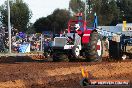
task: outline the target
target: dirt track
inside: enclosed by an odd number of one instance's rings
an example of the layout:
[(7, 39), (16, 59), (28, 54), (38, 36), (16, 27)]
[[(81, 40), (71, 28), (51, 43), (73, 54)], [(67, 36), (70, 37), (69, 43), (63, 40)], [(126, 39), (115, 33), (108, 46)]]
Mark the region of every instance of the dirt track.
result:
[[(100, 79), (130, 79), (128, 80), (132, 81), (132, 62), (130, 61), (126, 61), (128, 62), (111, 62), (95, 63), (81, 62), (77, 62), (71, 63), (73, 62), (68, 63), (64, 62), (55, 62), (57, 63), (49, 62), (19, 62), (10, 64), (6, 63), (3, 64), (2, 62), (0, 65), (0, 88), (81, 88), (80, 84), (79, 83), (82, 78), (81, 73), (81, 67), (79, 66), (82, 66), (92, 74), (93, 78)], [(124, 87), (127, 88), (129, 87)], [(111, 86), (110, 88), (112, 88)], [(124, 88), (123, 86), (122, 88)]]

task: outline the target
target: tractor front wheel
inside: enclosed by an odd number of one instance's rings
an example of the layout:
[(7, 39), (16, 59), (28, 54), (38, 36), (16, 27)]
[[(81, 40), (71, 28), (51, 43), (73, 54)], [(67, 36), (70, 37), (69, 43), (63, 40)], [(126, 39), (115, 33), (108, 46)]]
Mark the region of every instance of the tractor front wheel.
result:
[(68, 55), (64, 53), (60, 53), (54, 52), (53, 57), (53, 61), (56, 62), (69, 62), (69, 60)]
[(75, 45), (72, 50), (73, 55), (75, 58), (79, 58), (80, 54), (79, 46), (77, 46)]

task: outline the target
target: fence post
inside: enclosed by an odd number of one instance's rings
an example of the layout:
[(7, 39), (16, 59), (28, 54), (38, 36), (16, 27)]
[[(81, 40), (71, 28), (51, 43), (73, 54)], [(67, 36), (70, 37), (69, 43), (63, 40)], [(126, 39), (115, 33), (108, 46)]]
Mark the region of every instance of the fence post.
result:
[(43, 50), (43, 35), (41, 33), (41, 53)]

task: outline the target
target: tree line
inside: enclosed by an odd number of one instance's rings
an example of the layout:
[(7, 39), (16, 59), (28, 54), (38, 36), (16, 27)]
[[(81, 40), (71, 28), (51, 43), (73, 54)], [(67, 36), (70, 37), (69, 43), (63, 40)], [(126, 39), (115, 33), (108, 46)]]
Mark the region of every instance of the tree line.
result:
[[(87, 0), (87, 7), (88, 5), (87, 11), (87, 15), (88, 23), (91, 24), (91, 22), (93, 19), (93, 15), (96, 11), (99, 21), (99, 25), (116, 25), (118, 23), (122, 23), (123, 20), (126, 20), (128, 22), (132, 22), (132, 0)], [(81, 0), (70, 0), (70, 5), (69, 3), (71, 10), (75, 13), (80, 12), (84, 12), (84, 6), (85, 8), (84, 4), (85, 6), (84, 2), (85, 4), (84, 0), (83, 1)]]
[[(132, 0), (87, 0), (87, 11), (86, 9), (87, 15), (87, 26), (92, 26), (93, 24), (94, 15), (95, 11), (98, 17), (98, 24), (102, 26), (114, 26), (119, 23), (122, 23), (123, 20), (125, 20), (129, 23), (132, 22)], [(83, 20), (84, 18), (85, 3), (84, 1), (86, 0), (70, 0), (69, 5), (69, 10), (56, 9), (52, 14), (46, 17), (38, 19), (34, 24), (35, 30), (36, 28), (39, 32), (40, 29), (51, 30), (57, 32), (58, 32), (65, 29), (63, 28), (67, 28), (67, 23), (69, 20), (70, 19), (74, 18), (75, 14), (79, 12), (82, 12), (83, 14)], [(63, 23), (62, 21), (63, 19)]]
[[(67, 28), (67, 24), (69, 20), (70, 19), (74, 18), (75, 14), (79, 12), (82, 12), (83, 14), (83, 20), (84, 18), (85, 3), (84, 1), (86, 0), (70, 0), (69, 4), (69, 8), (68, 10), (64, 9), (58, 9), (54, 10), (52, 14), (51, 14), (46, 17), (42, 17), (36, 20), (37, 21), (31, 24), (29, 20), (31, 19), (32, 15), (32, 13), (27, 4), (21, 0), (16, 0), (16, 2), (12, 1), (10, 1), (11, 11), (11, 24), (20, 31), (28, 31), (28, 33), (35, 30), (37, 32), (47, 31), (51, 31), (55, 33), (60, 33), (58, 32), (62, 31)], [(87, 0), (87, 21), (87, 25), (92, 27), (94, 16), (95, 11), (98, 17), (98, 21), (99, 25), (113, 25), (113, 26), (119, 23), (122, 23), (123, 20), (125, 20), (129, 23), (132, 22), (132, 0)], [(7, 2), (4, 3), (4, 4), (0, 6), (0, 10), (2, 17), (1, 15), (2, 22), (6, 27), (7, 25)]]

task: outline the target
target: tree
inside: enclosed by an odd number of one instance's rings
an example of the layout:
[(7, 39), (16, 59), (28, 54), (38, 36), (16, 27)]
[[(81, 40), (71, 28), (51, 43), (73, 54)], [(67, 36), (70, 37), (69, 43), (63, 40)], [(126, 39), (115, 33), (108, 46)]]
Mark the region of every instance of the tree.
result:
[(123, 22), (121, 21), (126, 20), (128, 22), (132, 22), (132, 0), (117, 0), (117, 5), (120, 9), (120, 17), (119, 22)]
[(39, 32), (46, 31), (50, 31), (50, 25), (51, 23), (49, 19), (47, 18), (49, 17), (44, 17), (40, 18), (37, 20), (36, 21), (33, 26), (34, 26), (36, 32), (38, 33)]
[[(113, 23), (113, 20), (116, 20), (114, 19), (119, 17), (117, 17), (119, 14), (119, 10), (118, 8), (115, 0), (87, 0), (88, 4), (87, 2), (88, 7), (91, 7), (86, 9), (88, 9), (87, 12), (87, 23), (90, 23), (87, 25), (91, 25), (93, 24), (94, 14), (96, 11), (99, 21), (99, 25), (115, 25), (111, 23)], [(80, 7), (82, 8), (86, 7), (84, 6), (83, 2), (84, 4), (84, 0), (79, 0), (79, 2), (78, 2), (74, 0), (71, 0), (69, 4), (73, 3), (71, 4), (73, 5), (69, 5), (71, 9), (74, 13), (78, 13), (80, 10), (81, 9), (77, 6), (82, 6)], [(79, 5), (78, 5), (79, 3), (80, 2), (83, 4)], [(82, 9), (82, 12), (84, 12), (84, 9)], [(88, 13), (88, 10), (90, 10), (90, 13)], [(74, 5), (76, 6), (71, 6)]]
[(36, 33), (35, 29), (33, 25), (33, 23), (29, 23), (26, 31), (27, 34), (35, 34)]
[[(32, 14), (27, 4), (22, 1), (24, 0), (17, 0), (14, 2), (15, 1), (10, 1), (11, 16), (11, 24), (12, 26), (20, 31), (26, 31), (27, 30), (27, 26), (29, 22), (30, 18), (31, 20)], [(7, 9), (7, 2), (4, 3), (6, 4), (4, 4), (1, 6), (0, 7), (3, 9), (0, 10), (2, 15), (2, 23), (6, 25), (7, 26), (8, 22), (7, 18), (8, 20)]]
[[(119, 12), (121, 10), (119, 10), (115, 1), (116, 0), (110, 0), (112, 1), (108, 0), (102, 0), (101, 5), (100, 12), (98, 13), (99, 17), (99, 21), (100, 25), (115, 25), (118, 23), (112, 24), (112, 22), (115, 23), (112, 21), (117, 21), (118, 20)], [(96, 9), (95, 12), (97, 11)]]
[(56, 30), (54, 31), (59, 32), (62, 30), (63, 30), (67, 28), (67, 24), (70, 18), (70, 14), (69, 11), (68, 11), (64, 9), (57, 9), (53, 12), (52, 16), (53, 14), (54, 23), (56, 23), (56, 28), (55, 26)]
[(39, 18), (34, 24), (34, 25), (36, 32), (49, 31), (56, 32), (54, 33), (59, 33), (60, 31), (65, 29), (66, 27), (67, 29), (67, 24), (70, 18), (70, 14), (69, 11), (68, 11), (64, 9), (57, 9), (55, 10), (54, 10), (53, 14), (49, 15), (46, 17)]
[(74, 12), (72, 13), (76, 13), (75, 14), (79, 12), (84, 12), (84, 7), (85, 3), (81, 0), (70, 0), (69, 4), (69, 8)]

